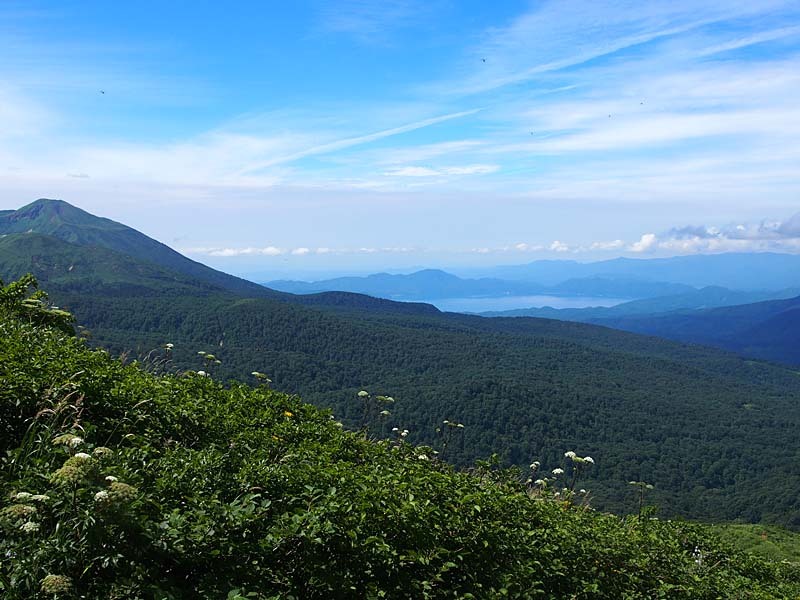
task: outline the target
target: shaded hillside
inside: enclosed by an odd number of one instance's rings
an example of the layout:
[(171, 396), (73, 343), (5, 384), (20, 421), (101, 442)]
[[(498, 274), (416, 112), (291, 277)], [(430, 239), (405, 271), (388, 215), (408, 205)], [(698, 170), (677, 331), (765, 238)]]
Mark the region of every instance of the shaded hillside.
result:
[(674, 314), (593, 320), (597, 323), (620, 329), (688, 342), (715, 346), (731, 350), (750, 357), (800, 366), (800, 297), (790, 299), (767, 301), (750, 304)]

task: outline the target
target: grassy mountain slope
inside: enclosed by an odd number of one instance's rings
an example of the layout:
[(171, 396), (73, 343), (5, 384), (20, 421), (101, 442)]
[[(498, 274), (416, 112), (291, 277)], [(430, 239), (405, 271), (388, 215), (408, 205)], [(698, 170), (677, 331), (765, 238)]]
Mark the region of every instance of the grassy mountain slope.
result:
[(204, 295), (212, 292), (225, 293), (224, 289), (203, 281), (103, 247), (76, 245), (51, 236), (33, 233), (5, 234), (0, 239), (0, 271), (7, 280), (16, 279), (27, 273), (35, 273), (40, 282), (51, 284), (54, 289), (69, 292), (82, 292), (91, 293), (101, 291), (105, 294), (154, 294), (176, 293)]
[[(547, 492), (560, 484), (525, 486), (517, 473), (497, 471), (487, 464), (469, 473), (457, 473), (434, 457), (432, 449), (413, 446), (400, 437), (391, 442), (369, 442), (363, 435), (344, 431), (327, 414), (282, 393), (235, 384), (226, 388), (199, 374), (153, 375), (134, 365), (127, 366), (57, 330), (33, 324), (29, 306), (20, 294), (0, 289), (0, 481), (0, 591), (10, 600), (55, 596), (59, 598), (258, 598), (574, 598), (775, 599), (796, 597), (800, 590), (800, 571), (796, 565), (773, 563), (729, 549), (693, 525), (640, 518), (621, 519), (587, 509), (581, 495)], [(46, 308), (36, 308), (38, 317), (51, 317)]]
[(270, 290), (251, 282), (222, 273), (185, 257), (167, 246), (129, 227), (106, 218), (97, 217), (70, 204), (59, 200), (40, 199), (15, 211), (0, 215), (0, 234), (31, 232), (53, 236), (68, 242), (84, 246), (97, 246), (109, 249), (141, 259), (225, 289), (232, 292), (254, 296), (268, 296), (274, 294)]

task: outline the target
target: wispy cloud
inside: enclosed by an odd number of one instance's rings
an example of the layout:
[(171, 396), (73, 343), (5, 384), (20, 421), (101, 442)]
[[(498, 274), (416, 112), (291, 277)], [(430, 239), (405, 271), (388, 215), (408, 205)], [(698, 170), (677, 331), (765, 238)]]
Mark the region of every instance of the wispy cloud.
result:
[(472, 109), (438, 116), (364, 135), (346, 138), (322, 144), (308, 148), (283, 156), (276, 157), (259, 163), (249, 165), (240, 171), (240, 174), (246, 174), (273, 166), (298, 160), (305, 157), (329, 153), (417, 130), (448, 121), (465, 117), (477, 113), (481, 109)]
[(418, 24), (434, 12), (435, 2), (422, 2), (418, 0), (384, 0), (377, 2), (370, 0), (341, 0), (333, 4), (325, 2), (320, 12), (320, 27), (326, 31), (350, 35), (363, 43), (373, 43), (385, 40), (386, 36), (394, 30)]
[(678, 0), (667, 3), (649, 3), (645, 6), (634, 0), (620, 0), (609, 2), (549, 0), (538, 4), (507, 26), (489, 31), (483, 42), (468, 55), (467, 75), (440, 88), (441, 92), (452, 94), (476, 94), (524, 82), (543, 74), (563, 70), (657, 40), (684, 33), (719, 22), (733, 20), (790, 6), (790, 2), (773, 0), (756, 4), (751, 2), (715, 0), (699, 4), (691, 0)]
[(433, 168), (421, 166), (411, 166), (397, 167), (385, 172), (386, 175), (394, 177), (438, 177), (480, 175), (494, 173), (500, 169), (500, 165), (478, 164), (473, 165), (453, 166), (448, 166), (437, 168)]

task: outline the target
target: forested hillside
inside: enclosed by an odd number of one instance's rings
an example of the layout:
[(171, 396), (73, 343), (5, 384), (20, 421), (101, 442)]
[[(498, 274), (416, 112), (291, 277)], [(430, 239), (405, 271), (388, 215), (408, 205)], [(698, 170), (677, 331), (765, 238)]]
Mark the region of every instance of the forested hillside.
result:
[[(796, 564), (760, 559), (723, 545), (697, 525), (652, 519), (649, 508), (624, 519), (594, 511), (578, 471), (591, 471), (595, 460), (559, 448), (558, 459), (518, 471), (501, 471), (487, 462), (461, 474), (436, 457), (436, 448), (415, 446), (400, 432), (389, 441), (371, 441), (362, 433), (349, 433), (327, 413), (270, 389), (261, 373), (254, 388), (234, 382), (225, 387), (203, 370), (171, 374), (170, 355), (128, 366), (103, 351), (92, 351), (69, 333), (71, 315), (50, 308), (43, 297), (29, 297), (25, 281), (0, 289), (0, 551), (0, 591), (10, 600), (41, 598), (228, 598), (232, 600), (294, 598), (646, 598), (703, 599), (722, 598), (785, 599), (800, 594), (800, 573)], [(359, 393), (361, 404), (374, 398)]]
[(389, 416), (372, 424), (375, 434), (387, 434), (394, 427), (410, 429), (410, 440), (436, 444), (436, 426), (446, 419), (465, 424), (450, 445), (446, 458), (463, 465), (497, 452), (506, 463), (527, 464), (535, 458), (553, 459), (560, 446), (579, 446), (600, 457), (595, 495), (599, 506), (622, 511), (631, 509), (633, 497), (626, 481), (644, 479), (657, 485), (653, 496), (667, 513), (718, 519), (743, 518), (797, 524), (796, 478), (787, 476), (787, 465), (797, 457), (792, 438), (800, 422), (800, 376), (790, 371), (746, 361), (711, 350), (693, 348), (584, 325), (535, 320), (491, 320), (462, 316), (385, 315), (367, 310), (322, 311), (263, 299), (164, 297), (87, 298), (62, 294), (58, 300), (76, 312), (93, 333), (93, 342), (118, 353), (130, 350), (136, 357), (173, 343), (172, 358), (180, 367), (207, 368), (200, 351), (212, 353), (223, 364), (211, 366), (216, 377), (244, 377), (252, 371), (266, 371), (278, 389), (303, 395), (356, 427), (364, 409), (355, 394), (360, 389), (395, 397)]

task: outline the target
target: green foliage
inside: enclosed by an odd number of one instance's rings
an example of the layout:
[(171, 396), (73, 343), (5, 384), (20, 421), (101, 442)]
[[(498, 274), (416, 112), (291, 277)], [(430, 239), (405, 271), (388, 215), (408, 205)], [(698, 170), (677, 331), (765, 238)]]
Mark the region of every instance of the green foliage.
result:
[(263, 385), (223, 384), (196, 373), (154, 375), (133, 364), (126, 365), (57, 329), (32, 322), (4, 304), (0, 308), (0, 424), (3, 428), (0, 469), (0, 589), (4, 598), (305, 598), (793, 598), (800, 592), (798, 568), (727, 550), (694, 525), (643, 518), (620, 518), (567, 502), (530, 493), (516, 471), (499, 469), (489, 460), (470, 472), (459, 472), (403, 439), (376, 442), (342, 429), (330, 414)]
[(720, 539), (736, 547), (766, 558), (776, 561), (787, 561), (800, 564), (800, 534), (775, 526), (756, 524), (741, 524), (729, 523), (727, 524), (717, 524), (708, 526)]
[(768, 521), (800, 527), (800, 484), (789, 467), (798, 459), (794, 433), (800, 428), (800, 377), (787, 369), (747, 361), (709, 349), (685, 346), (574, 323), (512, 319), (484, 319), (462, 315), (402, 315), (366, 310), (323, 310), (264, 299), (170, 296), (108, 297), (60, 294), (57, 299), (74, 310), (93, 333), (92, 342), (115, 353), (142, 356), (168, 342), (175, 345), (169, 356), (174, 368), (207, 370), (197, 350), (211, 352), (223, 363), (214, 370), (215, 379), (251, 379), (253, 370), (268, 373), (274, 388), (299, 394), (306, 400), (331, 409), (350, 428), (363, 426), (365, 403), (356, 397), (359, 389), (396, 398), (385, 421), (370, 417), (371, 435), (386, 438), (393, 427), (409, 430), (408, 440), (442, 450), (441, 422), (446, 419), (466, 426), (447, 443), (446, 460), (462, 467), (498, 451), (504, 464), (527, 466), (534, 458), (553, 465), (567, 448), (595, 457), (598, 466), (588, 473), (596, 507), (617, 512), (637, 512), (638, 495), (626, 482), (640, 479), (655, 485), (647, 500), (661, 507), (661, 515), (720, 520)]
[(30, 273), (4, 287), (0, 279), (0, 306), (9, 312), (26, 319), (33, 323), (55, 327), (66, 333), (72, 333), (73, 316), (68, 312), (48, 304), (46, 293), (40, 290), (36, 290), (38, 284), (35, 278)]

